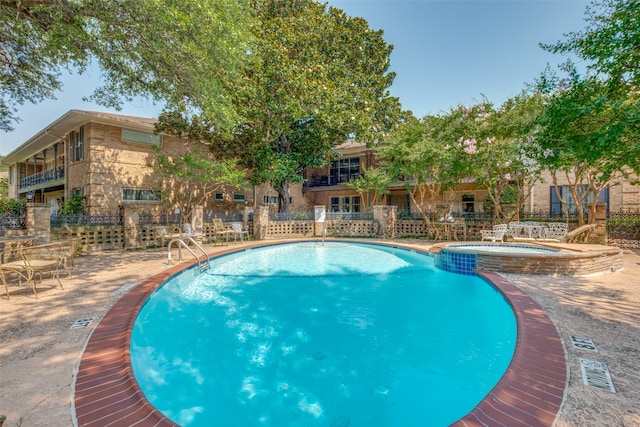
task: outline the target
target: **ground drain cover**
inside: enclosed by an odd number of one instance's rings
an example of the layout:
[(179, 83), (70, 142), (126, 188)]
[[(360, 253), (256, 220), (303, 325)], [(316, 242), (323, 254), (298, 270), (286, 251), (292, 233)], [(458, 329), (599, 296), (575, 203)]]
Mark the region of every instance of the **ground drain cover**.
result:
[(591, 339), (583, 337), (574, 336), (570, 336), (570, 338), (575, 348), (585, 350), (596, 352), (598, 352), (598, 351), (594, 343)]
[(130, 282), (132, 283), (127, 283), (122, 286), (118, 289), (113, 292), (112, 291), (112, 295), (119, 295), (123, 294), (127, 292), (137, 284), (134, 282)]
[(93, 320), (95, 318), (91, 317), (93, 318), (87, 318), (76, 320), (74, 324), (71, 327), (71, 329), (75, 329), (87, 327)]
[(605, 390), (615, 393), (615, 389), (612, 382), (608, 369), (605, 363), (584, 359), (580, 358), (580, 363), (584, 384), (587, 385)]

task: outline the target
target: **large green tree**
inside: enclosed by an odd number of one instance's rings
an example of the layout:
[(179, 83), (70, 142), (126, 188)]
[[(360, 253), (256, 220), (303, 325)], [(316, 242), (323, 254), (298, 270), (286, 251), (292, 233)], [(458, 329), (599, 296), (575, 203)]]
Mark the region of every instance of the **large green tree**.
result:
[(555, 53), (571, 53), (586, 61), (587, 68), (599, 75), (604, 76), (608, 83), (615, 86), (632, 83), (637, 87), (640, 83), (640, 0), (598, 0), (592, 2), (586, 13), (586, 27), (581, 31), (572, 32), (566, 35), (565, 39), (554, 44), (542, 45), (545, 49)]
[(194, 209), (198, 206), (206, 206), (208, 201), (213, 197), (216, 192), (222, 192), (227, 185), (242, 189), (246, 186), (246, 175), (234, 159), (218, 159), (209, 151), (200, 147), (185, 152), (174, 158), (161, 154), (157, 155), (150, 167), (154, 169), (154, 177), (157, 181), (158, 186), (162, 188), (163, 204), (171, 208), (178, 208), (183, 221), (191, 221)]
[(377, 153), (383, 162), (383, 167), (386, 172), (403, 184), (409, 195), (412, 205), (429, 224), (430, 213), (436, 211), (436, 200), (445, 191), (456, 185), (459, 181), (459, 164), (460, 152), (456, 147), (450, 136), (452, 117), (447, 115), (427, 116), (421, 119), (410, 119), (398, 127), (377, 149)]
[[(568, 34), (566, 40), (543, 46), (549, 51), (559, 53), (573, 53), (587, 63), (587, 72), (581, 75), (573, 64), (567, 62), (562, 70), (566, 72), (566, 77), (559, 78), (556, 73), (548, 71), (539, 79), (539, 88), (549, 94), (548, 107), (541, 121), (543, 131), (539, 136), (542, 152), (554, 155), (540, 156), (540, 160), (550, 169), (556, 182), (558, 174), (563, 174), (570, 183), (571, 194), (578, 211), (580, 222), (584, 222), (582, 205), (590, 199), (596, 200), (600, 192), (605, 188), (617, 184), (621, 178), (628, 178), (631, 171), (640, 174), (640, 98), (638, 94), (640, 87), (640, 6), (639, 0), (606, 0), (593, 2), (587, 13), (587, 27), (582, 31)], [(588, 219), (594, 221), (593, 210)], [(565, 207), (567, 201), (561, 199)]]
[[(549, 98), (545, 114), (540, 117), (542, 130), (537, 136), (540, 162), (550, 170), (557, 188), (558, 176), (562, 176), (569, 184), (571, 195), (578, 214), (580, 224), (584, 222), (583, 207), (587, 202), (598, 200), (598, 196), (605, 188), (618, 184), (621, 180), (630, 178), (630, 172), (640, 173), (640, 146), (638, 142), (640, 121), (640, 98), (635, 92), (621, 96), (621, 90), (610, 91), (607, 87), (606, 83), (594, 77), (584, 79), (574, 74), (573, 78), (565, 80), (562, 89), (553, 93)], [(590, 205), (589, 222), (595, 221), (594, 205)], [(566, 212), (566, 200), (558, 194)]]
[(89, 98), (106, 107), (119, 108), (122, 102), (142, 95), (174, 106), (180, 105), (189, 113), (202, 112), (220, 122), (233, 122), (237, 119), (229, 90), (241, 75), (241, 69), (251, 57), (246, 53), (249, 48), (250, 30), (253, 21), (244, 1), (232, 0), (204, 0), (193, 3), (168, 0), (62, 0), (32, 1), (0, 0), (0, 130), (10, 131), (17, 119), (17, 107), (27, 102), (35, 103), (53, 97), (61, 88), (60, 71), (65, 68), (82, 73), (94, 61), (102, 70), (102, 83)]
[(364, 19), (348, 17), (343, 11), (309, 0), (292, 0), (284, 2), (277, 0), (252, 1), (258, 24), (253, 28), (255, 44), (249, 54), (254, 58), (253, 67), (247, 70), (244, 80), (234, 90), (233, 103), (245, 120), (225, 136), (225, 128), (208, 117), (197, 117), (189, 123), (182, 121), (179, 114), (163, 115), (161, 130), (188, 136), (192, 139), (208, 139), (215, 151), (239, 157), (252, 174), (253, 183), (269, 183), (279, 192), (280, 210), (288, 210), (290, 183), (302, 182), (304, 168), (326, 165), (334, 155), (333, 148), (350, 138), (363, 142), (372, 142), (391, 130), (401, 115), (400, 103), (388, 93), (395, 74), (389, 71), (391, 47), (384, 41), (382, 31), (372, 31)]

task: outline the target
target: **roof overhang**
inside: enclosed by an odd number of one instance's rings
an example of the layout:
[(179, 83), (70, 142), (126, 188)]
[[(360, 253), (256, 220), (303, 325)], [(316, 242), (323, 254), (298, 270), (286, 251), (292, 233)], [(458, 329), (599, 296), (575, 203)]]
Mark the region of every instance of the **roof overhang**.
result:
[(61, 140), (65, 140), (70, 131), (76, 129), (80, 126), (90, 122), (129, 128), (134, 130), (149, 131), (153, 131), (156, 119), (123, 115), (110, 113), (76, 110), (70, 110), (58, 119), (43, 129), (5, 157), (1, 163), (9, 165), (21, 162)]

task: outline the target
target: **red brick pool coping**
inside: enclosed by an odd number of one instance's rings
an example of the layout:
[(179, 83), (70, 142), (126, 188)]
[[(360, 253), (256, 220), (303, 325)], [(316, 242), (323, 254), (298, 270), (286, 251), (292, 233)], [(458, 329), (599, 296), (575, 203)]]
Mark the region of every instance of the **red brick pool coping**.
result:
[[(457, 427), (496, 426), (514, 427), (519, 426), (552, 426), (563, 402), (567, 376), (567, 368), (562, 342), (555, 327), (539, 305), (508, 280), (494, 272), (478, 272), (478, 274), (502, 292), (513, 308), (517, 323), (517, 342), (513, 358), (503, 377), (483, 400), (467, 415), (453, 424)], [(78, 426), (134, 426), (141, 427), (154, 426), (161, 427), (177, 425), (161, 413), (147, 400), (134, 377), (130, 361), (129, 341), (137, 314), (148, 297), (157, 287), (185, 268), (185, 263), (170, 268), (143, 281), (124, 295), (105, 316), (92, 333), (82, 356), (75, 382), (74, 408)], [(216, 256), (247, 248), (223, 251)]]

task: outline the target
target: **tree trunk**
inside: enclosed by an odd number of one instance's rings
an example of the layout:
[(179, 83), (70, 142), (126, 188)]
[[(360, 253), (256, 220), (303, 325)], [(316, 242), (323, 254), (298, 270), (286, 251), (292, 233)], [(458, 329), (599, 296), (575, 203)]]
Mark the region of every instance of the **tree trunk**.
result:
[(290, 197), (289, 192), (289, 181), (284, 181), (275, 189), (278, 191), (279, 197), (278, 201), (279, 205), (279, 212), (288, 212), (290, 204), (289, 201)]

